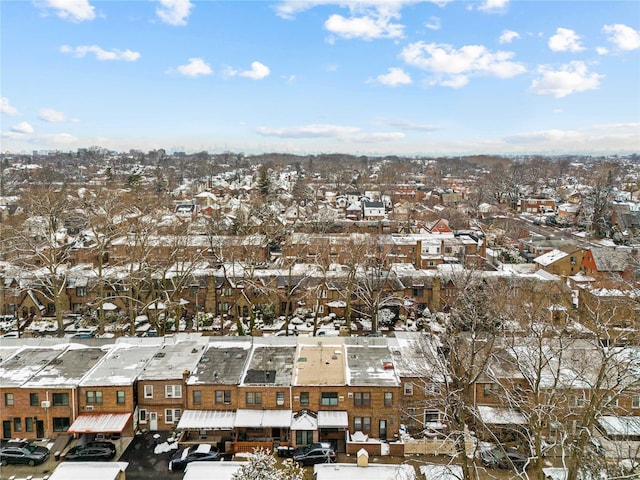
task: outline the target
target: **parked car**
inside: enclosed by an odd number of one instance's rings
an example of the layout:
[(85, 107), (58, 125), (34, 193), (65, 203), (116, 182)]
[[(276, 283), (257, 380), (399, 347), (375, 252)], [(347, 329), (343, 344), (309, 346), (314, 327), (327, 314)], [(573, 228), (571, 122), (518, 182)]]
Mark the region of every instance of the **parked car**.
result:
[(294, 451), (293, 460), (301, 466), (313, 465), (321, 463), (335, 463), (337, 460), (337, 455), (335, 451), (329, 443), (322, 442), (320, 443), (313, 443), (305, 446), (299, 447)]
[(110, 461), (115, 455), (115, 449), (103, 446), (90, 446), (76, 446), (70, 449), (64, 456), (65, 460), (72, 461)]
[(116, 450), (116, 446), (113, 442), (98, 440), (93, 440), (84, 445), (85, 448), (91, 447), (104, 448), (108, 449), (113, 452), (114, 457), (115, 456)]
[(513, 449), (508, 449), (504, 450), (497, 446), (481, 451), (480, 456), (483, 465), (488, 468), (511, 469), (523, 470), (530, 464), (530, 458)]
[(169, 471), (184, 470), (187, 464), (196, 461), (218, 461), (222, 459), (222, 457), (218, 449), (208, 444), (199, 444), (180, 450), (173, 455), (169, 464)]
[(31, 443), (23, 441), (15, 442), (10, 441), (3, 444), (0, 448), (0, 464), (3, 466), (10, 464), (25, 464), (31, 466), (43, 463), (47, 458), (49, 454), (49, 450), (45, 447), (41, 447)]

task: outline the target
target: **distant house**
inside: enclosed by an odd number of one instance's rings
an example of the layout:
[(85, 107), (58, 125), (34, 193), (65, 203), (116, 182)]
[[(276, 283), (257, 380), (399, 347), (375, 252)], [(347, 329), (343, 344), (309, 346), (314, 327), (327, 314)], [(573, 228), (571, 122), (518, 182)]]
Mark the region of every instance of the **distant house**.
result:
[(536, 257), (533, 261), (537, 269), (542, 269), (552, 274), (559, 275), (573, 275), (580, 271), (581, 265), (586, 250), (573, 246), (568, 246), (561, 249), (554, 249), (540, 256)]
[(632, 274), (633, 258), (638, 254), (630, 248), (626, 247), (595, 247), (590, 249), (586, 252), (582, 261), (582, 271), (587, 275), (595, 277), (597, 279), (609, 279), (616, 275), (625, 280), (629, 280)]
[(555, 200), (548, 198), (524, 198), (519, 200), (518, 210), (521, 212), (532, 213), (543, 213), (554, 212), (556, 208), (556, 204)]
[(363, 214), (363, 219), (368, 220), (373, 220), (386, 218), (385, 217), (386, 210), (383, 202), (379, 201), (369, 201), (365, 200), (362, 202)]

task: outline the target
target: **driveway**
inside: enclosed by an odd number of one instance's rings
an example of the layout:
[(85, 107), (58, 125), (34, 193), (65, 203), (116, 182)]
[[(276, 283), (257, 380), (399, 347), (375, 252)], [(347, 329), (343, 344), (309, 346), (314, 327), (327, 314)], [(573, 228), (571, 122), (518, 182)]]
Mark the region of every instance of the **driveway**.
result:
[[(156, 443), (153, 432), (136, 435), (124, 453), (118, 460), (129, 463), (126, 473), (127, 480), (163, 480), (168, 479), (177, 480), (182, 478), (182, 474), (178, 473), (174, 474), (168, 470), (168, 463), (175, 450), (155, 455), (154, 450)], [(169, 432), (154, 432), (160, 434), (159, 443), (163, 442), (169, 437)]]

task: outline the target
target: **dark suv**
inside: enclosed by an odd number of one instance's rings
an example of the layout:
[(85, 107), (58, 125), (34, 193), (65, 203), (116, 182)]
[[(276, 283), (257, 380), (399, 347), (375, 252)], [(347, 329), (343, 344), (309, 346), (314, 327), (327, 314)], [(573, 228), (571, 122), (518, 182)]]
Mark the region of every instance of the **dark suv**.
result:
[(329, 443), (321, 442), (323, 443), (313, 443), (305, 446), (299, 447), (294, 451), (293, 460), (302, 466), (313, 465), (321, 463), (335, 463), (337, 460), (337, 455), (335, 451)]
[(0, 448), (0, 464), (4, 466), (8, 464), (25, 464), (32, 466), (43, 463), (47, 458), (49, 454), (49, 450), (44, 447), (37, 446), (31, 443), (23, 441), (14, 442), (10, 441), (2, 444)]

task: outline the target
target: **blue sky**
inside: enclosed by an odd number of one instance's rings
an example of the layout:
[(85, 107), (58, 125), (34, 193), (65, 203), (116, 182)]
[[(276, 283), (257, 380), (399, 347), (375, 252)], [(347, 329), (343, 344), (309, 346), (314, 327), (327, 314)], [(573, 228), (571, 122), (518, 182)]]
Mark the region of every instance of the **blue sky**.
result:
[(0, 72), (2, 151), (69, 150), (96, 145), (117, 150), (162, 148), (201, 151), (383, 154), (412, 155), (610, 153), (640, 152), (640, 1), (567, 1), (537, 0), (427, 1), (413, 0), (346, 2), (314, 0), (292, 2), (163, 0), (113, 1), (75, 0), (0, 1), (1, 43)]

